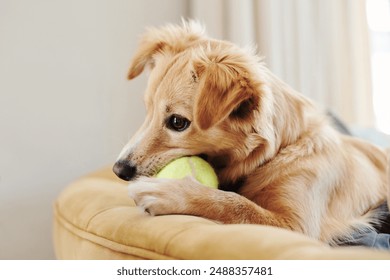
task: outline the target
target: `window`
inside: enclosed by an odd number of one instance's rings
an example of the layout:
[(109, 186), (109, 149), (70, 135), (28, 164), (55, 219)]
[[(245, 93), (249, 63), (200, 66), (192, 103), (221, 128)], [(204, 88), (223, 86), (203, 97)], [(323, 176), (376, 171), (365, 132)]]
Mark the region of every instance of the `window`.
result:
[(367, 18), (370, 31), (371, 41), (371, 62), (372, 72), (373, 94), (373, 102), (377, 128), (386, 134), (390, 134), (390, 0), (367, 0)]

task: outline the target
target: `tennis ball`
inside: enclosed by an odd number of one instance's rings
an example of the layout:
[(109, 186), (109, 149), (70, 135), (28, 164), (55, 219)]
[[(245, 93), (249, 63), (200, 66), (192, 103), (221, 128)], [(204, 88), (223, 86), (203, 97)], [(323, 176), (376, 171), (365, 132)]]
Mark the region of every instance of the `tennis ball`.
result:
[(183, 178), (187, 176), (192, 176), (202, 184), (211, 188), (218, 188), (218, 179), (213, 169), (209, 163), (201, 158), (196, 156), (186, 156), (173, 160), (159, 171), (156, 176), (158, 178), (168, 178), (179, 179)]

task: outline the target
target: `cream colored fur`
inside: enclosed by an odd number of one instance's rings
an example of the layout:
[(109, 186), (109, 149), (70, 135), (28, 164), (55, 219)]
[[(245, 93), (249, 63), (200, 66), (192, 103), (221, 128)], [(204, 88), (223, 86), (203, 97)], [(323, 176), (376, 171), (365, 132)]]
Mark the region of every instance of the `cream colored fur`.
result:
[[(224, 223), (248, 223), (270, 225), (294, 230), (331, 244), (342, 238), (347, 238), (355, 230), (361, 230), (378, 222), (374, 209), (386, 199), (388, 180), (386, 173), (386, 155), (382, 150), (364, 141), (340, 134), (329, 123), (326, 116), (317, 110), (310, 100), (293, 90), (270, 72), (257, 56), (228, 42), (211, 39), (206, 36), (201, 26), (194, 22), (186, 22), (182, 26), (170, 25), (160, 28), (151, 28), (143, 36), (130, 66), (129, 79), (137, 77), (146, 67), (150, 68), (150, 75), (144, 99), (147, 110), (145, 122), (123, 150), (118, 160), (131, 163), (137, 168), (136, 180), (129, 187), (130, 194), (137, 204), (153, 215), (180, 214), (197, 215)], [(202, 155), (214, 166), (220, 181), (220, 190), (207, 188), (191, 178), (176, 180), (149, 178), (170, 161), (185, 155)], [(183, 116), (192, 122), (187, 129), (180, 132), (174, 131), (166, 125), (166, 120), (173, 114)]]

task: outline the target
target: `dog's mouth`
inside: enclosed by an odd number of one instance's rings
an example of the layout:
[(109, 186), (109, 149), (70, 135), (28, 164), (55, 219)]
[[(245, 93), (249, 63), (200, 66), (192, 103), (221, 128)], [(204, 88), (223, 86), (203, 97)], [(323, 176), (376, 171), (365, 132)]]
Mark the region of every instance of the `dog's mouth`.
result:
[[(155, 176), (164, 166), (153, 171), (151, 170), (145, 174), (140, 174), (138, 173), (143, 171), (139, 170), (136, 165), (129, 161), (124, 160), (120, 160), (115, 163), (112, 170), (119, 178), (125, 181), (130, 181), (134, 180), (141, 175), (151, 177)], [(200, 154), (195, 155), (199, 157), (206, 161), (215, 168), (219, 168), (223, 167), (226, 163), (227, 162), (216, 160), (211, 160), (210, 156), (204, 153)]]
[(227, 155), (223, 155), (211, 156), (207, 154), (201, 154), (197, 155), (209, 163), (215, 170), (219, 170), (225, 168), (227, 165), (228, 167), (229, 160), (229, 156)]
[(196, 155), (206, 161), (208, 161), (209, 157), (207, 154), (198, 154), (200, 155)]

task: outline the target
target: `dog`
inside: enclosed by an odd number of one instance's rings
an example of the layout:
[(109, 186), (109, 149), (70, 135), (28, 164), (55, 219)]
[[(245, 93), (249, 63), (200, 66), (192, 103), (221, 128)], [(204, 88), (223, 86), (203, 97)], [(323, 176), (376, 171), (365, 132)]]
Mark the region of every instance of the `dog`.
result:
[[(139, 206), (151, 215), (185, 214), (203, 217), (225, 224), (259, 224), (279, 227), (299, 232), (332, 245), (351, 237), (354, 232), (371, 229), (380, 222), (381, 214), (377, 207), (386, 201), (388, 181), (386, 173), (387, 161), (385, 152), (372, 144), (340, 133), (334, 128), (326, 115), (316, 108), (313, 102), (294, 90), (270, 72), (259, 57), (252, 50), (239, 47), (229, 42), (207, 37), (202, 26), (193, 20), (179, 25), (168, 25), (158, 28), (151, 28), (142, 36), (131, 63), (128, 78), (133, 79), (149, 68), (148, 84), (144, 97), (147, 112), (145, 121), (121, 152), (113, 168), (114, 173), (123, 180), (130, 181), (129, 194)], [(207, 188), (193, 178), (173, 179), (158, 179), (153, 177), (161, 168), (174, 159), (191, 155), (201, 156), (213, 166), (219, 179), (219, 189)]]

